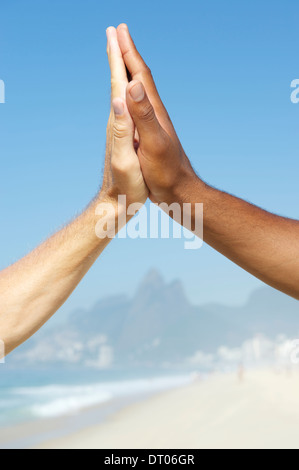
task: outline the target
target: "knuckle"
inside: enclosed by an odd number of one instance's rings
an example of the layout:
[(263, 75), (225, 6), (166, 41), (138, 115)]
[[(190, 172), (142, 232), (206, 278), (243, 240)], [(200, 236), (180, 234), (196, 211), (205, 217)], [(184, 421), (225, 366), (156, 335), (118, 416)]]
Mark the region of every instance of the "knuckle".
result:
[(123, 57), (125, 61), (129, 58), (127, 57), (130, 56), (131, 52), (132, 51), (128, 48), (126, 48), (122, 53)]
[(142, 75), (146, 76), (144, 77), (152, 78), (152, 72), (150, 68), (147, 64), (144, 63), (142, 70)]
[(143, 121), (147, 122), (151, 122), (155, 120), (155, 114), (153, 108), (149, 102), (141, 106), (140, 113), (141, 116)]
[(115, 139), (121, 139), (126, 136), (127, 136), (127, 129), (125, 125), (121, 123), (117, 122), (114, 122), (113, 127), (113, 135)]

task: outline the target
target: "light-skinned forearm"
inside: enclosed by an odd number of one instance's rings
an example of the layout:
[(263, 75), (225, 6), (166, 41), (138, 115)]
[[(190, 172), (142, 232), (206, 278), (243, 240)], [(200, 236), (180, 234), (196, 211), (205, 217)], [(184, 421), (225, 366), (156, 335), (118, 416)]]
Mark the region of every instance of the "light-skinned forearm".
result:
[[(120, 228), (126, 224), (132, 216), (128, 216), (127, 208), (132, 203), (144, 204), (149, 193), (142, 174), (139, 161), (134, 146), (135, 128), (124, 98), (126, 87), (128, 83), (126, 70), (118, 43), (115, 28), (107, 28), (107, 50), (111, 73), (111, 109), (107, 129), (106, 152), (102, 191), (82, 215), (23, 259), (0, 273), (0, 341), (4, 342), (6, 354), (30, 337), (51, 317), (66, 300)], [(125, 202), (120, 202), (119, 196), (126, 196)]]
[(279, 290), (299, 300), (299, 222), (272, 214), (253, 205), (243, 200), (208, 186), (194, 174), (180, 190), (180, 194), (176, 194), (171, 198), (184, 202), (194, 203), (199, 202), (203, 203), (204, 219), (203, 217), (204, 241), (219, 252), (264, 282)]
[[(0, 340), (4, 341), (6, 355), (35, 333), (57, 310), (67, 299), (110, 241), (108, 237), (102, 239), (97, 237), (95, 230), (96, 224), (100, 217), (96, 215), (96, 208), (98, 204), (107, 202), (99, 197), (91, 203), (88, 209), (69, 225), (53, 236), (24, 258), (0, 273)], [(115, 222), (107, 219), (114, 216), (103, 213), (108, 222)]]

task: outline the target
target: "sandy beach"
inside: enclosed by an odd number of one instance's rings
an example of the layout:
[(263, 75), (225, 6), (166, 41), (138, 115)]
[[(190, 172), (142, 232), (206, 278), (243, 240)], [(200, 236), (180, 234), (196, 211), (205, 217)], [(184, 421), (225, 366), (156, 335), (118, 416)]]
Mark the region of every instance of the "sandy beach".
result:
[(199, 381), (186, 387), (161, 393), (141, 402), (129, 405), (112, 415), (104, 422), (98, 425), (86, 428), (69, 436), (44, 442), (37, 448), (68, 449), (126, 449), (193, 448), (198, 449), (221, 448), (265, 448), (269, 449), (282, 448), (290, 449), (299, 448), (298, 426), (299, 422), (299, 372), (277, 374), (273, 371), (256, 371), (245, 374), (244, 382), (240, 383), (235, 375), (216, 375), (202, 382)]

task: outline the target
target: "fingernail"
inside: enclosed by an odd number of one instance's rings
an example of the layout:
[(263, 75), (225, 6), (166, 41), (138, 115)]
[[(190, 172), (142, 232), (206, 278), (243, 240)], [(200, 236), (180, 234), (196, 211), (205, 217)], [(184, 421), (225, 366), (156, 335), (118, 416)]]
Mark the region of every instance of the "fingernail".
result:
[(108, 40), (112, 40), (111, 39), (113, 36), (114, 27), (113, 26), (109, 26), (106, 30), (106, 35)]
[(139, 102), (142, 101), (145, 95), (143, 85), (140, 83), (135, 84), (130, 90), (130, 95), (135, 102)]
[(124, 106), (123, 102), (119, 100), (114, 100), (112, 104), (115, 115), (120, 116), (124, 114)]

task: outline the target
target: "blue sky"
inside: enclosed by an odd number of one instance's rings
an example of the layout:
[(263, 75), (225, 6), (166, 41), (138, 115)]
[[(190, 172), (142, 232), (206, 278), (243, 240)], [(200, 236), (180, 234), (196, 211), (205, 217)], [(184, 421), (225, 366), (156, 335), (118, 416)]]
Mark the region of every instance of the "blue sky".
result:
[[(1, 243), (0, 269), (25, 254), (84, 208), (95, 194), (100, 183), (104, 156), (105, 129), (109, 111), (109, 73), (106, 56), (105, 27), (127, 21), (138, 47), (152, 69), (160, 92), (173, 120), (184, 147), (196, 170), (207, 182), (277, 213), (295, 218), (299, 217), (298, 200), (298, 172), (299, 105), (290, 103), (290, 82), (299, 77), (297, 45), (299, 4), (297, 0), (252, 1), (248, 2), (215, 0), (201, 1), (104, 2), (97, 0), (2, 0), (0, 8), (0, 77), (6, 84), (6, 103), (0, 105), (0, 141), (1, 169), (0, 173)], [(159, 268), (167, 280), (182, 278), (191, 301), (198, 303), (219, 301), (231, 304), (244, 302), (250, 292), (262, 284), (206, 246), (195, 252), (185, 251), (182, 240), (114, 240), (59, 314), (61, 318), (74, 308), (92, 305), (97, 299), (110, 294), (124, 292), (133, 293), (143, 275), (152, 267)]]

